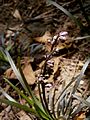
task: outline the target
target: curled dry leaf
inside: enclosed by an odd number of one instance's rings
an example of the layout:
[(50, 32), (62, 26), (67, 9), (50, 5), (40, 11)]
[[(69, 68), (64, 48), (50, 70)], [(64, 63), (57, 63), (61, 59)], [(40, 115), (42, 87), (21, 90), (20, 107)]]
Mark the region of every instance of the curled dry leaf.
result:
[(48, 31), (46, 31), (44, 35), (41, 37), (37, 37), (34, 39), (38, 42), (45, 43), (50, 39), (52, 38), (50, 32)]
[(16, 78), (16, 77), (12, 69), (13, 68), (10, 68), (6, 70), (4, 74), (8, 79), (12, 79)]
[(21, 16), (18, 9), (14, 9), (16, 10), (12, 13), (14, 17), (20, 20), (22, 20)]

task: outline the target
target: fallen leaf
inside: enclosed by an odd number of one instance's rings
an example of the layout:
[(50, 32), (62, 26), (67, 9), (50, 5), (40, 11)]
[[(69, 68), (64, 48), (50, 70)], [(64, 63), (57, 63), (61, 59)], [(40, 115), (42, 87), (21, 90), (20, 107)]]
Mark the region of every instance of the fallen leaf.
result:
[(52, 38), (50, 32), (48, 31), (46, 31), (44, 35), (41, 37), (37, 37), (34, 39), (38, 42), (45, 43), (50, 39)]
[(74, 120), (85, 120), (86, 116), (85, 117), (85, 113), (81, 113), (80, 115), (75, 117)]
[(15, 33), (13, 31), (9, 30), (7, 30), (6, 34), (6, 38), (9, 38), (10, 36), (14, 36)]
[[(29, 62), (30, 61), (26, 61), (26, 63), (24, 63), (24, 68), (23, 66), (22, 70), (25, 76), (27, 83), (30, 85), (35, 83), (35, 74)], [(9, 68), (9, 70), (8, 68), (4, 74), (8, 79), (16, 79), (16, 77), (12, 69), (13, 68)], [(24, 60), (24, 62), (25, 62), (25, 61)]]
[(17, 115), (19, 119), (20, 120), (31, 120), (31, 118), (23, 111), (21, 111), (17, 113)]
[(32, 84), (36, 83), (35, 82), (35, 75), (33, 70), (30, 64), (31, 63), (27, 64), (26, 64), (23, 70), (23, 72), (27, 81), (29, 85)]
[(16, 10), (12, 13), (14, 17), (20, 20), (22, 20), (21, 16), (18, 9), (14, 9)]
[(9, 30), (12, 31), (21, 31), (22, 29), (23, 24), (18, 24), (16, 25), (12, 26), (14, 27), (9, 27)]
[(4, 74), (6, 78), (7, 77), (9, 79), (11, 79), (16, 78), (16, 77), (12, 69), (13, 68), (10, 68), (6, 70)]

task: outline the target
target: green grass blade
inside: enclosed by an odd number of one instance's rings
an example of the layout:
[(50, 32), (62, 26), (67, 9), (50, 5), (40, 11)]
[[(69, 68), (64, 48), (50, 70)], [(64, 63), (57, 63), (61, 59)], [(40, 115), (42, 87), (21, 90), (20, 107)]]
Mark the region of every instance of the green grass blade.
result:
[(34, 94), (31, 89), (27, 82), (25, 77), (21, 68), (20, 59), (18, 56), (18, 65), (20, 73), (23, 79), (23, 81), (25, 85), (27, 88), (26, 88), (28, 91), (33, 100), (34, 102), (36, 98), (34, 95)]
[(13, 90), (14, 88), (17, 92), (19, 94), (27, 101), (29, 105), (33, 105), (35, 103), (25, 95), (15, 86), (11, 83), (8, 79), (4, 78), (7, 83), (9, 83), (9, 85), (13, 87)]
[(17, 78), (21, 84), (23, 88), (24, 88), (27, 93), (28, 93), (27, 87), (25, 85), (22, 77), (16, 67), (13, 60), (12, 59), (8, 51), (6, 50), (4, 50), (8, 59), (9, 63), (10, 63), (11, 67), (13, 70)]
[[(26, 92), (30, 94), (30, 92), (28, 90), (26, 85), (25, 84), (21, 75), (17, 69), (8, 51), (6, 49), (5, 51), (6, 55), (12, 68), (14, 72), (17, 77), (17, 78), (20, 82), (22, 86), (25, 90)], [(33, 99), (32, 99), (34, 103), (35, 106), (39, 106), (38, 107), (42, 112), (43, 113), (44, 113), (46, 117), (47, 115), (47, 114), (43, 108), (43, 107), (40, 101), (32, 94), (33, 98), (32, 96)], [(32, 93), (32, 92), (31, 91), (31, 93)], [(36, 108), (35, 107), (35, 109), (36, 109)]]
[(27, 107), (29, 106), (23, 105), (22, 105), (18, 103), (4, 99), (0, 99), (0, 102), (3, 103), (13, 106), (14, 106), (20, 109), (30, 113), (36, 115), (37, 115), (37, 114), (34, 109)]
[(35, 106), (36, 110), (41, 118), (42, 118), (46, 120), (53, 120), (50, 116), (50, 115), (44, 112), (36, 105)]
[[(28, 104), (33, 105), (33, 106), (38, 114), (40, 115), (38, 116), (43, 116), (41, 117), (46, 116), (48, 117), (50, 115), (46, 115), (48, 114), (43, 111), (45, 110), (41, 110), (43, 109), (39, 106), (40, 103), (37, 105), (36, 101), (35, 103), (32, 101), (26, 96), (16, 87), (9, 81), (5, 78), (4, 78), (6, 81), (7, 82), (11, 85), (9, 86), (12, 86), (18, 93), (19, 94), (26, 100)], [(37, 110), (38, 107), (38, 112)]]
[(20, 59), (18, 59), (18, 64), (20, 73), (23, 78), (24, 82), (27, 87), (28, 90), (31, 96), (33, 101), (34, 101), (34, 105), (39, 107), (39, 108), (42, 112), (42, 113), (46, 114), (46, 113), (41, 103), (34, 95), (29, 86), (23, 73), (21, 67), (20, 63)]
[[(48, 115), (47, 114), (44, 109), (40, 101), (36, 98), (32, 92), (32, 91), (28, 91), (26, 84), (24, 82), (22, 77), (20, 73), (17, 69), (8, 51), (6, 50), (4, 50), (5, 53), (12, 68), (17, 78), (21, 84), (22, 86), (29, 95), (30, 93), (31, 92), (32, 97), (32, 101), (34, 102), (34, 106), (35, 110), (37, 105), (38, 107), (38, 108), (41, 112), (42, 113), (46, 116), (50, 116)], [(25, 97), (24, 95), (23, 97)], [(23, 72), (22, 71), (22, 73), (23, 73)]]
[(11, 101), (16, 102), (13, 98), (4, 91), (2, 87), (0, 87), (0, 92), (2, 92), (2, 93), (7, 99)]
[(0, 46), (0, 60), (1, 60), (7, 63), (8, 62), (7, 58), (5, 54), (3, 54), (3, 50)]

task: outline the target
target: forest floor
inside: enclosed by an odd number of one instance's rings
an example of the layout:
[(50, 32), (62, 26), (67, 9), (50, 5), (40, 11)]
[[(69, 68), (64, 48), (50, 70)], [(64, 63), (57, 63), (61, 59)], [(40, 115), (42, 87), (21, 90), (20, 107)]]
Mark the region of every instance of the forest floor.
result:
[[(19, 55), (21, 59), (22, 69), (24, 74), (26, 78), (28, 83), (31, 87), (35, 94), (38, 96), (38, 91), (36, 83), (37, 80), (43, 80), (46, 86), (46, 93), (49, 98), (52, 93), (51, 98), (53, 95), (53, 90), (60, 91), (68, 84), (73, 77), (75, 77), (80, 74), (82, 68), (85, 63), (85, 62), (90, 55), (90, 41), (87, 39), (80, 40), (76, 40), (77, 37), (79, 37), (87, 35), (88, 34), (82, 31), (81, 31), (79, 27), (67, 16), (61, 11), (54, 6), (49, 4), (44, 1), (46, 0), (30, 0), (32, 1), (26, 0), (21, 0), (23, 1), (15, 0), (10, 0), (6, 2), (2, 0), (2, 2), (0, 2), (0, 38), (1, 40), (3, 35), (4, 36), (6, 48), (10, 45), (12, 46), (9, 51), (16, 65), (17, 65), (17, 59)], [(4, 76), (8, 78), (13, 84), (18, 86), (18, 81), (16, 77), (9, 64), (4, 63), (0, 60), (1, 61), (0, 66), (0, 86), (10, 95), (21, 103), (24, 104), (25, 101), (22, 99), (20, 97), (7, 83), (5, 83), (2, 76)], [(21, 110), (17, 109), (14, 107), (9, 106), (3, 103), (2, 105), (0, 102), (0, 120), (31, 120), (30, 115)], [(87, 22), (86, 22), (84, 17), (83, 17), (79, 7), (75, 0), (70, 1), (66, 2), (57, 0), (57, 2), (65, 8), (70, 12), (78, 19), (83, 23), (83, 25), (87, 27)], [(81, 97), (86, 98), (90, 96), (90, 77), (89, 66), (86, 71), (84, 76), (80, 82), (79, 87), (77, 91), (77, 95)], [(84, 120), (90, 113), (90, 109), (89, 107), (87, 111), (86, 109), (79, 111), (79, 113), (72, 119), (75, 120)], [(87, 0), (85, 4), (85, 5), (89, 4), (89, 10), (88, 7), (86, 11), (88, 15), (89, 17), (90, 15), (90, 2)], [(4, 98), (5, 97), (1, 94), (0, 93), (0, 98)], [(74, 86), (72, 85), (69, 87), (71, 88)]]

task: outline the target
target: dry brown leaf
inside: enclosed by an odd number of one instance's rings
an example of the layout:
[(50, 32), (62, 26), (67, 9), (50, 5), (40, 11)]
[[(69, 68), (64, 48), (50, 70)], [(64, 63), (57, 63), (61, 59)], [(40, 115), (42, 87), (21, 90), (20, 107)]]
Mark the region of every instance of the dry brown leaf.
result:
[(58, 69), (60, 61), (59, 57), (55, 58), (54, 59), (54, 75)]
[(86, 116), (85, 117), (85, 113), (81, 113), (80, 115), (75, 117), (74, 120), (85, 120)]
[[(23, 70), (22, 70), (25, 76), (27, 83), (30, 85), (35, 83), (35, 76), (34, 71), (33, 71), (31, 66), (29, 62), (25, 62), (27, 63), (24, 63), (24, 67)], [(7, 70), (6, 71), (4, 74), (8, 79), (16, 79), (16, 77), (12, 69), (13, 68), (10, 68)]]
[(14, 17), (20, 20), (22, 20), (21, 16), (18, 9), (14, 9), (16, 10), (12, 13)]
[(7, 30), (6, 34), (6, 38), (9, 38), (10, 36), (14, 36), (14, 32), (10, 30)]
[(12, 79), (16, 78), (16, 77), (12, 69), (13, 68), (10, 68), (6, 70), (4, 74), (8, 79)]
[(29, 85), (32, 84), (36, 83), (35, 82), (35, 76), (34, 71), (33, 71), (31, 66), (30, 63), (28, 64), (26, 64), (23, 70), (23, 72), (27, 81)]
[(19, 119), (20, 120), (31, 120), (31, 118), (23, 111), (21, 111), (17, 113), (17, 115)]
[(46, 31), (44, 35), (41, 37), (37, 37), (34, 39), (38, 42), (45, 43), (50, 39), (52, 38), (50, 32), (48, 31)]
[(15, 25), (13, 27), (9, 27), (9, 30), (14, 31), (18, 31), (22, 30), (22, 28), (23, 24), (19, 24)]

